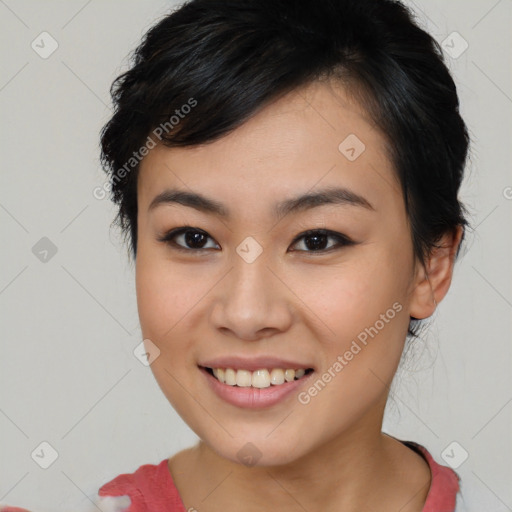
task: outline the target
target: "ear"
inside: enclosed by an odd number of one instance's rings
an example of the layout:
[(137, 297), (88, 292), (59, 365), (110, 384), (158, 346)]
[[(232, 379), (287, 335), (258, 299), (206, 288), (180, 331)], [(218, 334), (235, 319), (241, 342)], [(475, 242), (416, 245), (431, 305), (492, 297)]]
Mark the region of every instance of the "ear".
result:
[(410, 304), (410, 316), (417, 319), (423, 319), (431, 316), (448, 291), (451, 283), (456, 253), (462, 238), (463, 232), (463, 226), (458, 226), (453, 233), (445, 233), (439, 243), (439, 247), (434, 248), (426, 263), (426, 268), (422, 264), (417, 267)]

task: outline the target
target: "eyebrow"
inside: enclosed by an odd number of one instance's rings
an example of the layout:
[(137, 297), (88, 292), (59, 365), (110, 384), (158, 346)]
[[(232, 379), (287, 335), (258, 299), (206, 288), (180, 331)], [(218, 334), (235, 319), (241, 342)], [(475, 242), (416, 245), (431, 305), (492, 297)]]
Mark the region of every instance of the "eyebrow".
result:
[[(364, 197), (346, 188), (331, 188), (322, 189), (313, 193), (307, 193), (293, 198), (287, 199), (274, 205), (273, 214), (278, 218), (286, 215), (326, 205), (349, 205), (364, 208), (368, 210), (375, 211), (373, 205)], [(180, 204), (197, 210), (205, 213), (214, 214), (223, 218), (229, 219), (231, 215), (230, 211), (220, 202), (197, 193), (176, 189), (166, 189), (153, 198), (147, 210), (150, 212), (158, 206), (166, 204)]]

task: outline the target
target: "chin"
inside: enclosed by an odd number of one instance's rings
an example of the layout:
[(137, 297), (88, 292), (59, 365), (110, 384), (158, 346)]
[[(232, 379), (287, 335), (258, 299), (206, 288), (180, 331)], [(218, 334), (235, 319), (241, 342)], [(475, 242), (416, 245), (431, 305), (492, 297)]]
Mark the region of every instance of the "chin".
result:
[(219, 456), (232, 462), (249, 467), (265, 467), (280, 466), (290, 464), (306, 454), (306, 443), (297, 436), (285, 431), (279, 433), (275, 432), (269, 434), (275, 426), (271, 428), (265, 428), (263, 433), (261, 430), (247, 429), (246, 435), (239, 434), (232, 439), (226, 434), (222, 443), (217, 439), (212, 440), (202, 437), (205, 443)]

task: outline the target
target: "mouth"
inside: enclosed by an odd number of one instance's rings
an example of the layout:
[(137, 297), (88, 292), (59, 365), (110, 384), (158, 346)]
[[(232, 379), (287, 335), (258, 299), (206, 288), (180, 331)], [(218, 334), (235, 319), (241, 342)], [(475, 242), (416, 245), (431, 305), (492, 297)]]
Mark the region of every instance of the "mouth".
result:
[(263, 368), (252, 371), (243, 369), (225, 368), (214, 368), (203, 366), (198, 367), (221, 383), (228, 386), (246, 388), (255, 388), (262, 389), (272, 387), (279, 387), (291, 382), (303, 379), (313, 372), (313, 368)]

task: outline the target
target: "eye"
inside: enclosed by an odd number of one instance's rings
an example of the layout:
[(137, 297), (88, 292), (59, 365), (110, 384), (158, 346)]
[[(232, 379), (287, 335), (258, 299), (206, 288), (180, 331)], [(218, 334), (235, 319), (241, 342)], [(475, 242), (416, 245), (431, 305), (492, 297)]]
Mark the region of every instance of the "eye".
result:
[[(355, 242), (343, 234), (328, 230), (323, 229), (309, 230), (301, 234), (294, 240), (293, 245), (297, 244), (300, 240), (304, 239), (304, 245), (308, 250), (301, 250), (304, 252), (329, 252), (345, 246), (355, 245)], [(330, 247), (325, 248), (326, 242), (329, 238), (334, 240), (337, 242)]]
[[(304, 240), (304, 245), (306, 249), (299, 249), (300, 252), (310, 252), (323, 253), (332, 251), (345, 246), (355, 245), (355, 242), (343, 234), (328, 230), (323, 229), (307, 230), (294, 239), (292, 246), (297, 245), (299, 241)], [(172, 229), (157, 240), (166, 243), (175, 249), (189, 252), (198, 252), (204, 250), (221, 248), (217, 244), (212, 247), (207, 247), (207, 239), (213, 240), (207, 233), (202, 230), (188, 226)], [(326, 240), (333, 239), (336, 243), (326, 248)], [(293, 248), (292, 252), (297, 250)]]
[[(206, 250), (212, 247), (206, 247), (206, 240), (211, 237), (205, 232), (199, 229), (188, 226), (185, 227), (177, 228), (166, 233), (162, 237), (158, 237), (158, 241), (166, 243), (178, 250), (189, 251), (187, 252)], [(176, 242), (180, 239), (181, 243)]]

